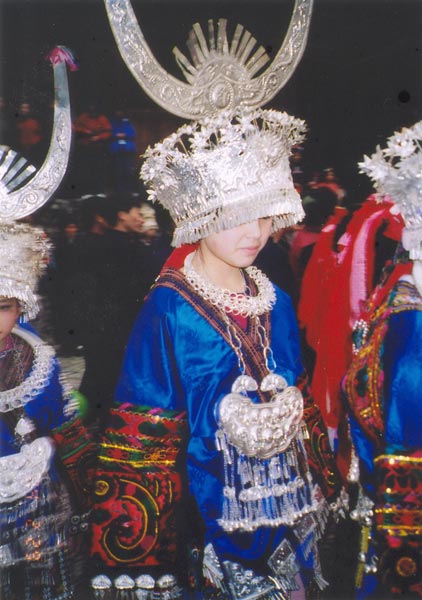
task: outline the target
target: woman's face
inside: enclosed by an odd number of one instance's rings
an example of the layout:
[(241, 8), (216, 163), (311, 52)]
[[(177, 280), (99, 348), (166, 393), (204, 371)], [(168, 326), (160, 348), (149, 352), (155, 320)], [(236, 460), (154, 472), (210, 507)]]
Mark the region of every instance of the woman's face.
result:
[(272, 227), (272, 217), (258, 219), (254, 221), (240, 225), (234, 228), (222, 231), (211, 235), (200, 241), (202, 254), (205, 260), (218, 261), (227, 265), (238, 269), (247, 267), (252, 265), (261, 249), (265, 246), (270, 236)]
[(5, 349), (7, 337), (11, 332), (17, 321), (21, 312), (21, 309), (19, 303), (16, 298), (10, 298), (0, 297), (0, 351)]

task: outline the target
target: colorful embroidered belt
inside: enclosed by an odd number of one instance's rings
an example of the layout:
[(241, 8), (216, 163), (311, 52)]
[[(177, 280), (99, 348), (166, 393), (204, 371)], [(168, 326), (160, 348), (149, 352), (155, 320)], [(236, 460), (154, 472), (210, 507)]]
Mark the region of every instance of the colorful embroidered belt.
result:
[(377, 529), (388, 534), (401, 537), (411, 535), (422, 536), (422, 457), (399, 455), (381, 455), (374, 460), (377, 477), (377, 499), (375, 513), (375, 520)]
[[(170, 440), (164, 449), (154, 441), (154, 443), (148, 443), (148, 448), (143, 451), (137, 450), (128, 445), (111, 444), (105, 442), (101, 443), (101, 460), (103, 461), (130, 465), (137, 468), (148, 467), (152, 467), (156, 465), (174, 466), (180, 449), (177, 444), (172, 444)], [(144, 440), (145, 443), (150, 442), (150, 440)]]

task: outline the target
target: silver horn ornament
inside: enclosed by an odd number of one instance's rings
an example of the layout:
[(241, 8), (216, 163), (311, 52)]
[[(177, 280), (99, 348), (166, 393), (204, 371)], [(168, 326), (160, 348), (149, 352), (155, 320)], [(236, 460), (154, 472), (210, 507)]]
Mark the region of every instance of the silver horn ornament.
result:
[(295, 0), (292, 16), (284, 41), (271, 63), (263, 72), (255, 76), (270, 61), (266, 50), (261, 46), (255, 51), (256, 39), (241, 25), (237, 25), (230, 44), (227, 35), (227, 21), (219, 18), (216, 29), (213, 20), (208, 20), (208, 42), (198, 22), (194, 25), (187, 43), (191, 57), (191, 61), (177, 48), (173, 49), (176, 61), (182, 71), (187, 83), (169, 74), (157, 61), (146, 41), (129, 0), (104, 0), (109, 22), (122, 58), (140, 86), (156, 104), (173, 114), (185, 118), (199, 120), (223, 110), (231, 110), (241, 107), (258, 108), (269, 102), (289, 80), (298, 65), (306, 46), (314, 0)]
[[(65, 174), (67, 168), (70, 150), (72, 128), (66, 63), (72, 71), (76, 69), (71, 53), (62, 46), (57, 46), (48, 57), (53, 65), (55, 98), (54, 105), (54, 119), (50, 145), (45, 161), (36, 173), (24, 186), (18, 187), (20, 183), (35, 171), (23, 158), (22, 167), (26, 164), (25, 169), (21, 171), (24, 175), (20, 181), (16, 175), (16, 154), (6, 147), (2, 146), (0, 159), (4, 167), (1, 174), (2, 180), (0, 187), (0, 223), (8, 223), (26, 217), (34, 212), (46, 203), (59, 186)], [(13, 186), (8, 186), (4, 179), (10, 177), (13, 173)], [(14, 165), (9, 164), (10, 160), (15, 160)]]

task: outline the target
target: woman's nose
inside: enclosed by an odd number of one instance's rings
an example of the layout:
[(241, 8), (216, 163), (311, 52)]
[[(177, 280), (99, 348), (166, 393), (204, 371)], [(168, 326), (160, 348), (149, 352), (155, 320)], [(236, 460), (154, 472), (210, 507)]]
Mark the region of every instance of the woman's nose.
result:
[(245, 224), (247, 234), (251, 237), (260, 237), (261, 231), (259, 220), (255, 220)]

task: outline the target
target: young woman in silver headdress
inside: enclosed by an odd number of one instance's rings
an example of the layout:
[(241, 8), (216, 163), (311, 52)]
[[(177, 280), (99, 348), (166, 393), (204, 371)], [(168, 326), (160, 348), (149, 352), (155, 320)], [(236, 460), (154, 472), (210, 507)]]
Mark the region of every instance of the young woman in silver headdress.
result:
[(37, 170), (5, 145), (0, 148), (1, 179), (0, 184), (0, 435), (1, 441), (0, 478), (0, 596), (6, 600), (68, 600), (75, 597), (76, 567), (81, 568), (75, 549), (87, 527), (89, 496), (86, 487), (89, 480), (89, 464), (94, 447), (79, 417), (77, 406), (63, 384), (54, 349), (42, 341), (26, 321), (33, 319), (39, 310), (36, 292), (39, 277), (47, 261), (49, 246), (45, 233), (40, 229), (17, 221), (30, 215), (47, 202), (59, 185), (65, 173), (70, 149), (71, 125), (66, 63), (74, 70), (73, 57), (65, 47), (57, 47), (48, 55), (54, 70), (54, 121), (50, 147), (43, 165)]
[(39, 311), (35, 290), (41, 270), (47, 259), (48, 245), (44, 232), (25, 224), (12, 223), (0, 225), (0, 432), (1, 442), (0, 475), (0, 517), (1, 529), (0, 552), (1, 579), (0, 588), (2, 598), (15, 600), (44, 598), (55, 599), (69, 599), (75, 597), (75, 543), (78, 538), (71, 535), (87, 528), (88, 493), (86, 489), (88, 475), (83, 466), (93, 447), (69, 393), (64, 389), (54, 349), (42, 341), (32, 328), (22, 322), (35, 317)]
[(319, 412), (312, 400), (301, 361), (297, 325), (289, 297), (251, 265), (273, 231), (297, 222), (303, 215), (300, 199), (294, 189), (288, 161), (291, 146), (302, 139), (303, 122), (276, 111), (259, 111), (228, 113), (183, 127), (147, 152), (141, 173), (151, 196), (166, 207), (175, 221), (174, 245), (192, 244), (183, 263), (164, 268), (146, 300), (129, 341), (110, 428), (103, 442), (96, 482), (96, 510), (94, 516), (94, 555), (110, 566), (136, 566), (158, 572), (180, 571), (185, 559), (184, 546), (195, 534), (195, 511), (180, 517), (189, 496), (199, 513), (200, 529), (203, 533), (203, 570), (206, 590), (217, 590), (224, 599), (304, 597), (304, 587), (326, 587), (319, 563), (317, 542), (321, 537), (331, 508), (339, 507), (339, 486)]
[(355, 325), (353, 350), (354, 356), (343, 382), (344, 393), (347, 405), (353, 451), (350, 464), (349, 479), (360, 487), (358, 502), (351, 515), (361, 526), (361, 543), (356, 581), (359, 598), (422, 598), (422, 406), (421, 399), (422, 377), (422, 163), (422, 120), (414, 125), (390, 136), (385, 150), (379, 149), (360, 164), (362, 171), (370, 176), (375, 185), (378, 197), (393, 202), (391, 211), (402, 216), (404, 224), (401, 243), (393, 260), (386, 264), (380, 281), (371, 294)]

